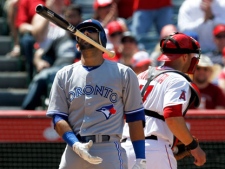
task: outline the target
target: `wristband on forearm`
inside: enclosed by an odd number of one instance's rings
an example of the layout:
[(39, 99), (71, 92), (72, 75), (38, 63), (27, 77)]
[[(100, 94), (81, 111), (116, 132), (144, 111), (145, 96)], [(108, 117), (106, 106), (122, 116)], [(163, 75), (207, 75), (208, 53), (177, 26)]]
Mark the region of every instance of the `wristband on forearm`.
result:
[(186, 145), (186, 148), (190, 150), (192, 150), (198, 147), (198, 143), (194, 138), (193, 140), (190, 144)]
[(133, 146), (136, 157), (136, 159), (145, 159), (145, 140), (138, 140), (136, 141), (132, 141)]
[(79, 142), (79, 141), (73, 131), (68, 131), (64, 133), (62, 137), (65, 142), (70, 146), (72, 147), (75, 142)]

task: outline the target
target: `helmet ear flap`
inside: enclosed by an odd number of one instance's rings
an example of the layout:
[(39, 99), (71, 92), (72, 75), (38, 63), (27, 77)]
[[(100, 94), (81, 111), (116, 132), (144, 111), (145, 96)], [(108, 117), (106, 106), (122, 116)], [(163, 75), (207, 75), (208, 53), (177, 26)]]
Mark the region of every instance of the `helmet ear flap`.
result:
[(190, 65), (187, 72), (189, 74), (193, 74), (199, 61), (199, 59), (195, 57), (193, 57), (191, 61)]

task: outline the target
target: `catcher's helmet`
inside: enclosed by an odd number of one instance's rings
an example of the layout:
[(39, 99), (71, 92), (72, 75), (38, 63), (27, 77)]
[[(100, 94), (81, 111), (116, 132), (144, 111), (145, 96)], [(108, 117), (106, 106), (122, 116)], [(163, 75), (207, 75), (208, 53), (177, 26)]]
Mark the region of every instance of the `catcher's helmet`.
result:
[(178, 58), (183, 54), (195, 53), (199, 55), (199, 59), (200, 57), (201, 51), (199, 43), (193, 38), (182, 33), (176, 32), (168, 36), (160, 41), (160, 49), (162, 53), (162, 55), (157, 59), (160, 61), (172, 61)]
[(104, 29), (99, 21), (93, 19), (90, 19), (86, 20), (76, 26), (76, 27), (79, 31), (82, 28), (88, 27), (92, 27), (96, 28), (99, 32), (99, 43), (104, 47), (106, 47), (107, 40), (106, 35)]

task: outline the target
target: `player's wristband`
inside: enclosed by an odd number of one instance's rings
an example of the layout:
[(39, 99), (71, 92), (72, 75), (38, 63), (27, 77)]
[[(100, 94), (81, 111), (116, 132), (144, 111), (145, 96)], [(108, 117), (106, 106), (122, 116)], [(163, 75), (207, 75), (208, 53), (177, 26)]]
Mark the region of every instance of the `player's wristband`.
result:
[(136, 141), (132, 141), (133, 146), (136, 157), (136, 159), (145, 159), (145, 140), (138, 140)]
[(194, 138), (193, 141), (185, 147), (188, 148), (186, 149), (192, 150), (198, 147), (198, 143)]
[(64, 133), (62, 137), (63, 139), (68, 145), (72, 147), (75, 142), (79, 142), (79, 141), (76, 136), (72, 131), (68, 131)]

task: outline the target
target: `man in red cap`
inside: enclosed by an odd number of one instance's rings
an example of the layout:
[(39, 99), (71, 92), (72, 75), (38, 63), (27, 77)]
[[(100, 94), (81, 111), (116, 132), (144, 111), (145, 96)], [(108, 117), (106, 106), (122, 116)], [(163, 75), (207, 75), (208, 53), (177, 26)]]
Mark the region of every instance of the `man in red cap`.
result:
[(213, 64), (218, 64), (222, 66), (223, 67), (224, 65), (222, 57), (222, 53), (223, 49), (225, 46), (225, 24), (218, 24), (214, 27), (213, 32), (213, 36), (214, 42), (216, 46), (216, 49), (212, 51), (207, 53), (207, 54), (210, 58), (212, 60)]
[[(199, 106), (199, 92), (196, 87), (192, 85), (191, 80), (185, 73), (193, 73), (200, 57), (201, 52), (199, 43), (193, 38), (181, 33), (176, 32), (176, 33), (170, 35), (160, 41), (160, 46), (162, 54), (157, 60), (164, 61), (164, 65), (157, 67), (152, 67), (138, 75), (145, 112), (146, 124), (144, 131), (145, 131), (145, 141), (147, 168), (162, 169), (177, 169), (177, 162), (173, 153), (173, 148), (176, 144), (177, 140), (180, 140), (190, 152), (194, 159), (194, 164), (197, 166), (202, 166), (206, 161), (206, 156), (204, 151), (200, 147), (197, 141), (193, 137), (186, 125), (184, 117), (191, 103), (195, 104), (195, 106)], [(128, 132), (130, 128), (125, 124), (123, 135), (123, 138), (127, 138), (123, 145), (127, 152), (129, 164), (132, 166), (135, 162), (135, 158), (133, 150), (132, 151)]]
[(110, 58), (105, 52), (104, 54), (104, 58), (118, 62), (121, 56), (121, 41), (123, 33), (123, 32), (127, 30), (127, 27), (125, 23), (118, 20), (113, 21), (109, 22), (106, 26), (107, 37), (108, 41), (106, 47), (107, 49), (112, 50), (115, 52), (115, 56), (112, 58)]

